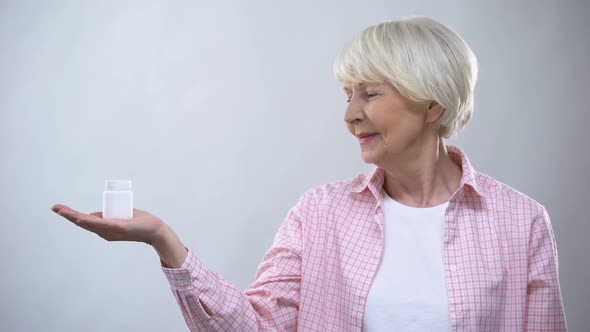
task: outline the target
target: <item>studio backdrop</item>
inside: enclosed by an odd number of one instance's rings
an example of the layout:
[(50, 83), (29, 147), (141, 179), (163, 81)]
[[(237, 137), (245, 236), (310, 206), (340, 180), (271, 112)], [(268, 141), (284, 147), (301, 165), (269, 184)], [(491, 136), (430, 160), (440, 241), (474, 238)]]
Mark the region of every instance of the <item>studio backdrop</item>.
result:
[(87, 213), (100, 211), (105, 179), (132, 179), (135, 207), (154, 213), (170, 225), (205, 264), (242, 289), (254, 281), (256, 268), (284, 218), (302, 193), (317, 185), (352, 177), (373, 167), (362, 162), (358, 143), (345, 127), (346, 96), (332, 74), (333, 61), (346, 42), (369, 25), (413, 15), (429, 15), (452, 27), (467, 40), (479, 60), (479, 74), (472, 122), (449, 143), (460, 146), (469, 156), (473, 166), (539, 201), (549, 211), (558, 246), (561, 286), (569, 329), (581, 332), (590, 325), (590, 266), (588, 262), (590, 223), (586, 209), (590, 204), (588, 107), (590, 38), (589, 7), (588, 1), (376, 1), (182, 1), (0, 1), (0, 263), (0, 331), (185, 331), (186, 326), (154, 250), (145, 244), (108, 242), (74, 225), (50, 211), (52, 204), (61, 203)]

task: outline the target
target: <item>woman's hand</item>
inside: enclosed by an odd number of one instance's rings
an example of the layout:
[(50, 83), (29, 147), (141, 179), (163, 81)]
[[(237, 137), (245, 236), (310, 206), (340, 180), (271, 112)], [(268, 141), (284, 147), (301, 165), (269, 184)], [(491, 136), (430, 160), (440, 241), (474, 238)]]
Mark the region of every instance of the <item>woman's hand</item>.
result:
[(129, 219), (117, 219), (119, 218), (106, 219), (102, 218), (102, 212), (97, 212), (86, 214), (76, 211), (65, 205), (57, 204), (50, 209), (78, 226), (96, 234), (107, 241), (133, 241), (146, 243), (154, 247), (159, 256), (164, 266), (175, 268), (180, 267), (186, 258), (187, 250), (180, 240), (171, 228), (158, 217), (153, 215), (149, 212), (137, 209), (133, 209), (133, 218)]
[(161, 219), (146, 211), (137, 209), (133, 209), (133, 218), (129, 219), (120, 219), (116, 218), (110, 219), (102, 219), (102, 212), (97, 212), (86, 214), (76, 211), (65, 205), (56, 204), (50, 209), (78, 226), (94, 233), (108, 241), (130, 241), (143, 242), (152, 245), (162, 236), (166, 225)]

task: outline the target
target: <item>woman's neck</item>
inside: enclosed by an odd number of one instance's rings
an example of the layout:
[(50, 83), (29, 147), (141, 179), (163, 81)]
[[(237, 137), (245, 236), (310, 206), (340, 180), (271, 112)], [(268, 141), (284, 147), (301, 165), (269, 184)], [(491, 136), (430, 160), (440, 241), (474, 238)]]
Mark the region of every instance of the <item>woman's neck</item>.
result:
[(415, 207), (430, 207), (446, 203), (459, 187), (462, 175), (461, 166), (455, 163), (449, 156), (444, 139), (438, 138), (407, 152), (402, 160), (397, 160), (393, 165), (380, 166), (385, 172), (384, 189), (389, 196), (402, 204)]

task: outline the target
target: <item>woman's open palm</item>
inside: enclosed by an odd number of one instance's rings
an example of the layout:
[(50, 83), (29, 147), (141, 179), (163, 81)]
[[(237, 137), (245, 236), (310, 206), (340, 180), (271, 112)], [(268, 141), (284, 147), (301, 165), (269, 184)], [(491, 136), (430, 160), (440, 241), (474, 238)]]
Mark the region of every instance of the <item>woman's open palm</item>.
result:
[(102, 212), (95, 212), (88, 214), (82, 213), (64, 205), (56, 204), (50, 209), (78, 226), (94, 233), (108, 241), (130, 241), (143, 242), (152, 245), (158, 237), (165, 227), (165, 223), (158, 217), (153, 215), (149, 212), (138, 209), (133, 209), (133, 218), (127, 219), (112, 218), (106, 219), (102, 218)]

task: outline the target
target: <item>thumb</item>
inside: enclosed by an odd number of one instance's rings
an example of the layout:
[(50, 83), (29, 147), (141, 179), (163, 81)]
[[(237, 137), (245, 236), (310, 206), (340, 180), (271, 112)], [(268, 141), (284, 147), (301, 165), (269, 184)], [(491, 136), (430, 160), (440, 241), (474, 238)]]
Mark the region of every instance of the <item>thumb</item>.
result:
[(133, 212), (134, 217), (138, 217), (147, 216), (153, 215), (150, 212), (135, 208), (134, 207)]

